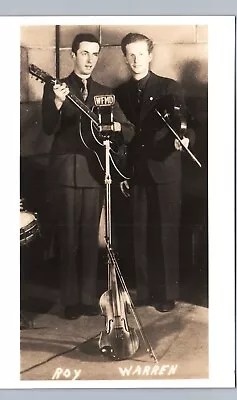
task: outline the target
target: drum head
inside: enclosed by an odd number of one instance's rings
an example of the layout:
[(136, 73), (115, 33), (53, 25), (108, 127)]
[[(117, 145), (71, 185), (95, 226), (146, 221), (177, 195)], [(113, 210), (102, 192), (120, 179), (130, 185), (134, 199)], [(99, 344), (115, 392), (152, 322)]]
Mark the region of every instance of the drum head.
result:
[(28, 212), (20, 212), (20, 228), (23, 228), (30, 224), (31, 222), (35, 220), (35, 216), (32, 214)]

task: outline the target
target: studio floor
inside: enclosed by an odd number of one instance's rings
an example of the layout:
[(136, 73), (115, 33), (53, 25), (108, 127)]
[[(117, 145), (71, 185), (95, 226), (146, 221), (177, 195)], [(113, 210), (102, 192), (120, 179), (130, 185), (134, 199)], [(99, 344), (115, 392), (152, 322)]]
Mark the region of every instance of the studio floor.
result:
[[(181, 288), (181, 297), (173, 311), (165, 313), (161, 313), (151, 306), (136, 307), (136, 312), (142, 325), (143, 330), (156, 356), (158, 363), (153, 359), (139, 333), (139, 348), (130, 358), (118, 361), (110, 360), (103, 356), (99, 349), (98, 341), (100, 333), (105, 330), (105, 319), (102, 315), (94, 316), (81, 316), (76, 320), (69, 321), (63, 318), (63, 310), (60, 305), (58, 288), (51, 284), (44, 285), (38, 278), (38, 282), (27, 281), (26, 286), (27, 297), (23, 307), (25, 316), (33, 321), (33, 326), (29, 329), (21, 330), (21, 372), (20, 379), (26, 381), (57, 381), (61, 380), (80, 381), (86, 382), (92, 380), (102, 381), (107, 380), (121, 381), (118, 386), (125, 380), (208, 379), (208, 322), (207, 283), (202, 274), (196, 270), (195, 274), (184, 279)], [(129, 326), (138, 329), (133, 316), (129, 314), (128, 318)], [(129, 289), (132, 298), (136, 296), (135, 289)]]

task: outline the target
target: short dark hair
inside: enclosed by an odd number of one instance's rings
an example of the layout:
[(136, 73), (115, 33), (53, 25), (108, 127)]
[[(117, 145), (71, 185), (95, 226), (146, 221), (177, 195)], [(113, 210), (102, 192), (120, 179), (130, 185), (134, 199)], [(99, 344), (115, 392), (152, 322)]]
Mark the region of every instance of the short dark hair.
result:
[(98, 43), (99, 47), (99, 51), (101, 47), (101, 45), (97, 37), (94, 35), (90, 33), (81, 33), (76, 35), (72, 43), (72, 52), (76, 54), (78, 49), (79, 49), (80, 43), (85, 41), (88, 42)]
[(124, 55), (126, 56), (126, 46), (131, 43), (133, 43), (139, 41), (145, 41), (147, 44), (149, 54), (152, 52), (153, 48), (153, 41), (146, 36), (142, 34), (138, 33), (129, 33), (122, 39), (121, 44), (121, 48)]

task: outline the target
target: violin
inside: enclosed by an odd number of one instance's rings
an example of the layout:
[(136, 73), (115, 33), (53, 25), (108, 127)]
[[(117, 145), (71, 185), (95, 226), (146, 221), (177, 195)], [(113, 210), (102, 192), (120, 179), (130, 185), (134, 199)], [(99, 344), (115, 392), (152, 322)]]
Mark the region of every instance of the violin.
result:
[(159, 108), (159, 110), (163, 116), (166, 121), (172, 126), (179, 135), (180, 138), (182, 138), (187, 130), (188, 127), (187, 120), (184, 114), (183, 109), (183, 108), (179, 102), (174, 96), (168, 95), (163, 98), (161, 103), (162, 107)]
[(177, 100), (172, 95), (168, 95), (163, 97), (164, 98), (160, 101), (159, 108), (155, 108), (154, 110), (158, 115), (173, 134), (180, 144), (185, 152), (189, 154), (189, 155), (200, 168), (202, 165), (192, 152), (182, 143), (182, 139), (186, 132), (188, 127), (187, 121), (182, 111), (182, 107)]
[(100, 302), (100, 306), (102, 313), (105, 317), (106, 321), (105, 326), (105, 330), (100, 333), (99, 344), (99, 348), (103, 355), (108, 357), (109, 359), (118, 360), (126, 359), (135, 354), (139, 347), (139, 339), (134, 328), (129, 327), (126, 314), (131, 306), (130, 299), (126, 292), (123, 288), (118, 286), (113, 255), (110, 252), (111, 261), (109, 261), (109, 284), (108, 290), (101, 295)]

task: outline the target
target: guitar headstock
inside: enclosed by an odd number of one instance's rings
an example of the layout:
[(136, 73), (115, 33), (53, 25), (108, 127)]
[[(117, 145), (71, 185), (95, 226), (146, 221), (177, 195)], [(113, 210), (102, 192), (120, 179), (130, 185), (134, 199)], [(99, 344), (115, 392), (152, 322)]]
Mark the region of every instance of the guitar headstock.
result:
[(41, 82), (45, 82), (54, 84), (55, 83), (55, 79), (50, 75), (46, 72), (41, 69), (35, 65), (34, 64), (30, 64), (29, 68), (29, 72), (37, 79), (41, 80)]

